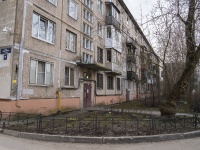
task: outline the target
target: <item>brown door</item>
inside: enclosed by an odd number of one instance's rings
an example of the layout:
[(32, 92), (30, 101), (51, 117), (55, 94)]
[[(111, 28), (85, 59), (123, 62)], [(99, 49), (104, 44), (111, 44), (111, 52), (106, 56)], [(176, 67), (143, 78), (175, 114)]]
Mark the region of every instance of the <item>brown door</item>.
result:
[(87, 83), (85, 83), (84, 86), (84, 91), (83, 95), (84, 93), (83, 102), (83, 106), (84, 108), (91, 107), (91, 93), (92, 85)]

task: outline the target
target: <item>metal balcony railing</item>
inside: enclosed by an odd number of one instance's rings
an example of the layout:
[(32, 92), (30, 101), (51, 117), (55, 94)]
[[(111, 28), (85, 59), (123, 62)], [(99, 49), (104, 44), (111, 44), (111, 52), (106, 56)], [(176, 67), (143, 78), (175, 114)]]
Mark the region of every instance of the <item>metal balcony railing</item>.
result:
[(112, 25), (118, 29), (119, 31), (120, 29), (120, 23), (112, 16), (106, 16), (106, 25)]

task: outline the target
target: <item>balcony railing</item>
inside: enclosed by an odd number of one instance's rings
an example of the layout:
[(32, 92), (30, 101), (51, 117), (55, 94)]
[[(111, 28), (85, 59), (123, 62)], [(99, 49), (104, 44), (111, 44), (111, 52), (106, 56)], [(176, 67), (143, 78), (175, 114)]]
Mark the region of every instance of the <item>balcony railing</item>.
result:
[(136, 59), (135, 54), (127, 54), (127, 62), (129, 62), (136, 63)]
[(115, 75), (120, 74), (122, 73), (122, 69), (120, 65), (110, 62), (106, 62), (106, 63), (105, 67), (111, 70), (107, 72), (109, 72), (113, 74), (117, 74)]
[(141, 78), (141, 82), (146, 83), (147, 83), (147, 79), (148, 81), (147, 77), (143, 76)]
[(138, 76), (135, 72), (131, 71), (127, 71), (127, 80), (133, 80), (137, 81), (138, 80)]
[(132, 38), (128, 36), (126, 39), (126, 44), (128, 45), (132, 45), (135, 49), (136, 47), (136, 43)]
[(106, 25), (112, 25), (118, 29), (119, 31), (120, 29), (120, 23), (112, 16), (106, 16)]
[(141, 64), (141, 69), (146, 70), (147, 70), (147, 68), (146, 64)]

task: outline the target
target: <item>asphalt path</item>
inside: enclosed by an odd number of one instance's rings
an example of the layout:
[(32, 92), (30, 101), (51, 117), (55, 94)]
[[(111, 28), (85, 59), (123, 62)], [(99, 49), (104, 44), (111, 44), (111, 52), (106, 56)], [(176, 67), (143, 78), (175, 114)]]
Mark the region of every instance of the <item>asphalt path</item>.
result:
[(33, 140), (24, 139), (10, 136), (6, 135), (0, 134), (0, 150), (98, 150), (113, 150), (111, 149), (118, 150), (140, 150), (138, 149), (145, 150), (200, 150), (200, 137), (198, 138), (180, 140), (161, 142), (146, 143), (130, 144), (88, 144), (68, 143), (63, 143), (49, 142)]

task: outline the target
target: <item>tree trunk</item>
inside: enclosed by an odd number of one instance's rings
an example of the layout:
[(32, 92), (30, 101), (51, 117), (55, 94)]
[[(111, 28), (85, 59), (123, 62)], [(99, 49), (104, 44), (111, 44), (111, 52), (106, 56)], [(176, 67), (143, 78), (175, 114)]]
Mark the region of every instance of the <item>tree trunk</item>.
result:
[[(160, 111), (162, 116), (171, 115), (175, 115), (176, 113), (176, 101), (179, 100), (180, 96), (186, 91), (190, 78), (194, 71), (198, 62), (199, 62), (200, 54), (200, 45), (198, 46), (196, 46), (195, 39), (195, 18), (194, 20), (195, 15), (195, 11), (196, 1), (194, 0), (189, 0), (189, 7), (187, 19), (186, 21), (182, 20), (185, 26), (185, 32), (186, 40), (187, 52), (185, 65), (185, 69), (184, 69), (182, 74), (178, 81), (175, 83), (173, 88), (168, 97), (168, 101), (164, 103), (160, 106)], [(178, 16), (180, 17), (179, 13)]]

